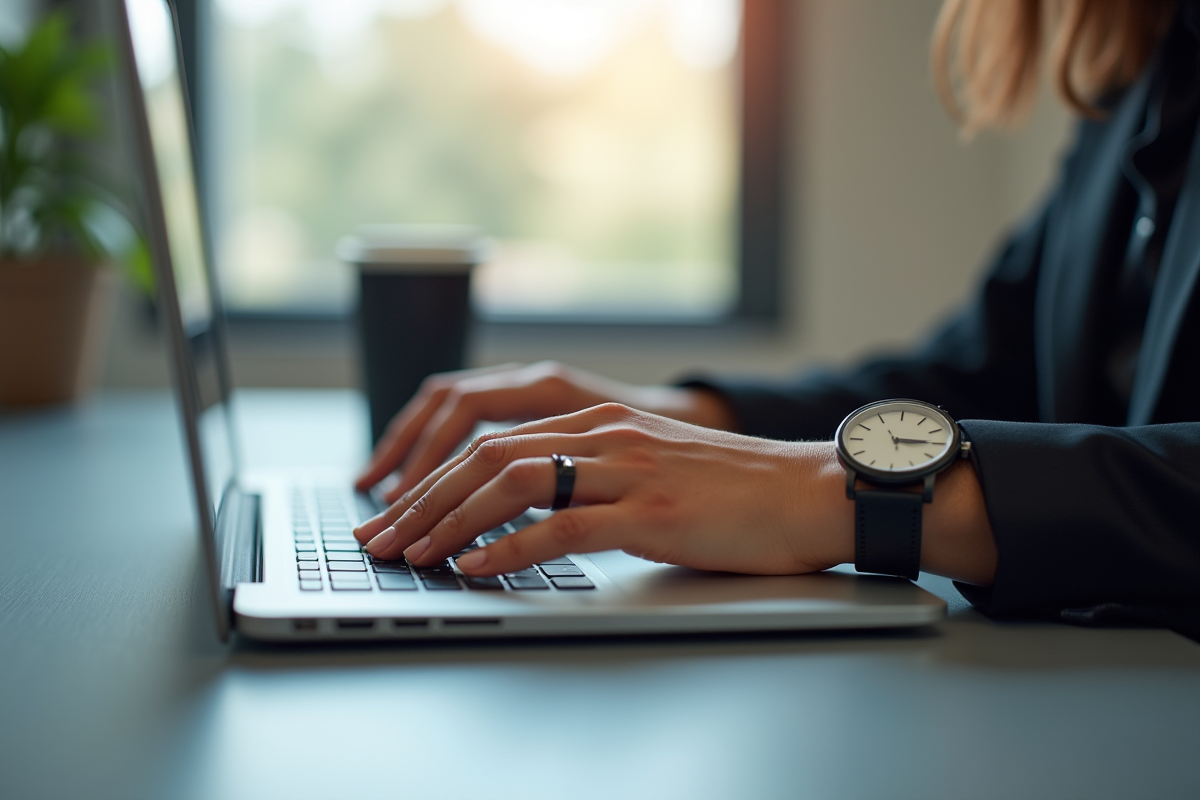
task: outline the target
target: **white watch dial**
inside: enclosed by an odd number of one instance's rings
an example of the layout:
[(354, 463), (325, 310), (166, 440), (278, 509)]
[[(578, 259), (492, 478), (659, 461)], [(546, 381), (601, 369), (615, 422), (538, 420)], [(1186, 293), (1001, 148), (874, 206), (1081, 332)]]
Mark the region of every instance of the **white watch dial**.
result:
[(921, 470), (943, 457), (954, 444), (952, 424), (947, 418), (925, 406), (901, 402), (886, 404), (863, 410), (845, 424), (841, 432), (844, 451), (860, 464), (879, 470), (899, 473)]

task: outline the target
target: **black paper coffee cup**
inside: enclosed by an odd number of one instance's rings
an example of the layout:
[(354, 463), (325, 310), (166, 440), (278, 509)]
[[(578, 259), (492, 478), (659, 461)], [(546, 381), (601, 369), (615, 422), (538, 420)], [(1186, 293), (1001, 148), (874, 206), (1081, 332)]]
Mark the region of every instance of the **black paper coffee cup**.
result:
[(378, 442), (390, 420), (416, 392), (425, 378), (432, 374), (460, 369), (464, 366), (467, 338), (471, 321), (470, 284), (472, 270), (484, 259), (488, 244), (477, 229), (465, 226), (365, 225), (338, 243), (338, 257), (356, 268), (359, 277), (360, 297), (357, 315), (364, 385), (370, 412), (372, 442)]

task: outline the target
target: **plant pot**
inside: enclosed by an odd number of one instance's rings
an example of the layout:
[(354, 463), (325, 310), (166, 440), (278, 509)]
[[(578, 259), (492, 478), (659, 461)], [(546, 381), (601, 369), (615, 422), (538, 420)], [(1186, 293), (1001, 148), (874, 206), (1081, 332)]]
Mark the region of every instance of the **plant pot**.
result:
[(97, 382), (117, 276), (113, 269), (67, 255), (52, 255), (25, 261), (0, 259), (0, 406), (31, 406), (66, 402), (78, 399), (92, 390)]

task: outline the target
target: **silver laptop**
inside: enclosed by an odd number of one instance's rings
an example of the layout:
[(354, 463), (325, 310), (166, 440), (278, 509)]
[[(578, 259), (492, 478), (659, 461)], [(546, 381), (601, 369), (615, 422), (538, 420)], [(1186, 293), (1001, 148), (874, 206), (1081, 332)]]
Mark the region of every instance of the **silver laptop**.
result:
[[(873, 628), (919, 626), (944, 618), (945, 602), (907, 581), (895, 578), (858, 576), (846, 568), (805, 576), (746, 576), (708, 573), (650, 563), (619, 552), (569, 556), (491, 580), (469, 579), (456, 570), (453, 557), (437, 568), (418, 570), (405, 562), (377, 562), (361, 551), (349, 530), (379, 508), (369, 496), (353, 494), (350, 475), (334, 470), (323, 473), (249, 472), (239, 468), (221, 310), (194, 181), (195, 167), (175, 22), (167, 0), (117, 0), (124, 67), (131, 95), (141, 174), (148, 210), (148, 237), (159, 285), (161, 317), (168, 330), (208, 575), (222, 639), (235, 628), (244, 636), (267, 640), (390, 639)], [(479, 537), (483, 543), (510, 533), (528, 516)]]

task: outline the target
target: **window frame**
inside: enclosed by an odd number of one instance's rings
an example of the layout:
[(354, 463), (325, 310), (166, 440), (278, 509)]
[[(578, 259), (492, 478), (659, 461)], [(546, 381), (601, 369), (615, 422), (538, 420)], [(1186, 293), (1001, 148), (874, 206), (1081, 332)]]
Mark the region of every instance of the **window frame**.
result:
[[(546, 332), (623, 329), (653, 331), (657, 329), (681, 330), (729, 327), (778, 328), (785, 319), (784, 285), (786, 189), (788, 169), (788, 89), (789, 67), (786, 48), (795, 3), (784, 0), (742, 0), (742, 22), (738, 47), (739, 63), (739, 139), (735, 261), (739, 298), (730, 311), (720, 316), (701, 317), (643, 314), (511, 314), (480, 321), (487, 331), (530, 329)], [(205, 57), (204, 42), (211, 27), (211, 3), (201, 0), (173, 0), (181, 35), (185, 85), (191, 105), (200, 169), (196, 184), (206, 207), (209, 203), (206, 143), (204, 133), (205, 99), (198, 86), (199, 62)], [(326, 325), (350, 319), (352, 314), (303, 310), (227, 310), (226, 315), (235, 329), (243, 322), (254, 328), (272, 321), (292, 323), (309, 322)]]

